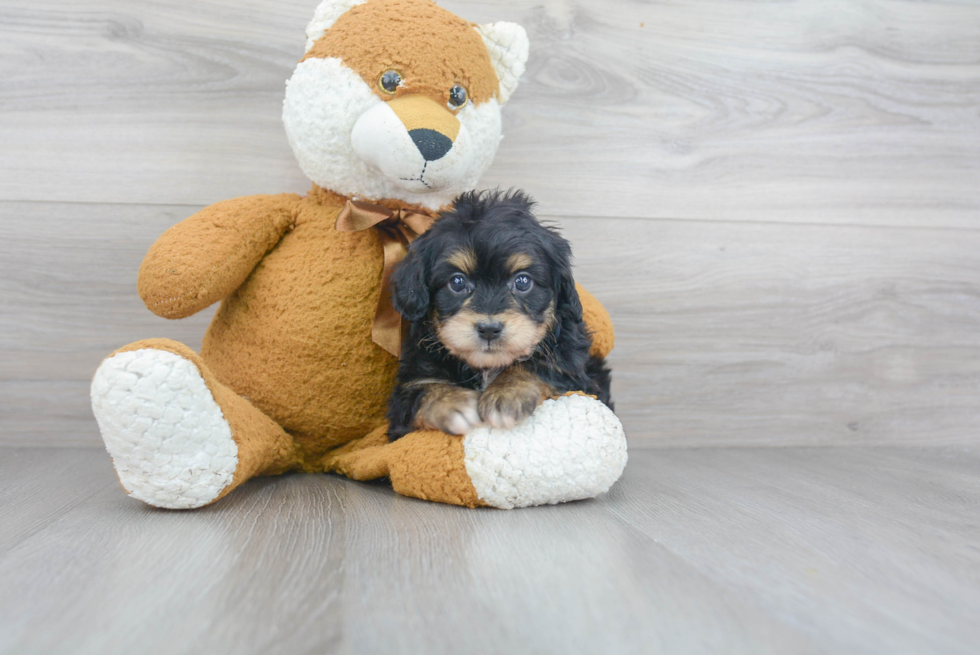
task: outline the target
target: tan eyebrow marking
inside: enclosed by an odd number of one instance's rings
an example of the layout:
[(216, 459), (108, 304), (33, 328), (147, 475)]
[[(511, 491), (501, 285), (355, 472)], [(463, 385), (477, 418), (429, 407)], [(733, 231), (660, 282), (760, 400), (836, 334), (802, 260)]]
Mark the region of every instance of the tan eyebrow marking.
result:
[(454, 251), (447, 259), (447, 262), (461, 271), (469, 275), (475, 271), (476, 267), (476, 255), (472, 250), (466, 249)]
[(533, 260), (532, 257), (524, 253), (515, 253), (509, 257), (506, 264), (509, 271), (512, 274), (527, 268), (533, 264)]

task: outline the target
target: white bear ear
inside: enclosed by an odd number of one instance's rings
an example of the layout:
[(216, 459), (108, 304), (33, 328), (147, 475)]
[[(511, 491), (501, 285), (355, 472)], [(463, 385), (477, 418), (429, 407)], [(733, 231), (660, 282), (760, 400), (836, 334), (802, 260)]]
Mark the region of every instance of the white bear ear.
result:
[(499, 80), (499, 104), (505, 104), (517, 87), (520, 77), (524, 73), (529, 51), (529, 42), (525, 29), (518, 24), (507, 22), (498, 22), (474, 27), (481, 36), (488, 50), (492, 64)]
[(355, 6), (362, 4), (368, 0), (323, 0), (316, 9), (313, 18), (306, 28), (307, 39), (306, 44), (306, 53), (310, 50), (318, 39), (323, 36), (339, 17)]

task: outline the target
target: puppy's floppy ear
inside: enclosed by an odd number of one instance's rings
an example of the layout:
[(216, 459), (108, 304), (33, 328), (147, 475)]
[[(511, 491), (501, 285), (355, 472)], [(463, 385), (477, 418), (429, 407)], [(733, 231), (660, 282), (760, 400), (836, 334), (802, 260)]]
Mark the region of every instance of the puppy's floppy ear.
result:
[(569, 243), (558, 232), (555, 228), (543, 226), (547, 236), (548, 252), (552, 269), (553, 281), (553, 291), (555, 295), (555, 309), (560, 314), (581, 320), (582, 314), (582, 306), (576, 289), (571, 266), (571, 249)]
[(546, 227), (548, 248), (546, 251), (552, 268), (552, 281), (554, 297), (555, 320), (551, 331), (555, 352), (567, 369), (577, 371), (584, 377), (591, 340), (583, 319), (583, 310), (572, 274), (570, 244), (553, 228)]
[(414, 322), (422, 319), (428, 314), (431, 301), (429, 282), (430, 265), (428, 261), (428, 249), (424, 235), (413, 243), (406, 258), (400, 263), (393, 273), (391, 278), (392, 292), (392, 303), (396, 310), (406, 319)]
[(581, 318), (583, 311), (580, 299), (569, 267), (563, 270), (558, 280), (556, 302), (556, 306), (562, 308), (576, 318)]

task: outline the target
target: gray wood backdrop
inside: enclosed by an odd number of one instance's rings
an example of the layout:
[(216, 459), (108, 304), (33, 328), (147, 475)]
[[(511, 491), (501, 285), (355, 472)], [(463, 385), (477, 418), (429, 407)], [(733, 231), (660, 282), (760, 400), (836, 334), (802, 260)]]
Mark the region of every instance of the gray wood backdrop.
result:
[[(980, 433), (980, 3), (889, 0), (543, 0), (539, 2), (446, 0), (442, 5), (473, 21), (520, 21), (532, 37), (528, 73), (505, 112), (505, 138), (485, 185), (522, 186), (539, 199), (541, 215), (561, 223), (576, 247), (579, 279), (606, 303), (618, 327), (614, 395), (633, 447), (737, 445), (976, 444)], [(88, 380), (104, 354), (134, 339), (166, 335), (197, 347), (211, 312), (173, 323), (151, 316), (135, 294), (139, 260), (158, 234), (206, 204), (241, 195), (309, 189), (293, 159), (279, 120), (284, 83), (302, 52), (303, 31), (317, 0), (121, 1), (4, 0), (0, 6), (0, 444), (100, 445), (88, 404)]]

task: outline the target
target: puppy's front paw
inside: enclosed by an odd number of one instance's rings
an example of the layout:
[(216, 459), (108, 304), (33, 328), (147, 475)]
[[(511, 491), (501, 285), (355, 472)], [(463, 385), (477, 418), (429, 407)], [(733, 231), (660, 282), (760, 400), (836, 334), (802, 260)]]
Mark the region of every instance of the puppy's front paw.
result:
[(479, 398), (479, 416), (492, 427), (509, 430), (529, 416), (550, 394), (550, 389), (536, 377), (526, 372), (510, 374), (505, 372), (494, 381)]
[(464, 435), (474, 428), (482, 424), (478, 410), (478, 401), (479, 395), (476, 391), (448, 385), (440, 385), (432, 389), (424, 396), (416, 418), (417, 427), (437, 429), (453, 435)]

